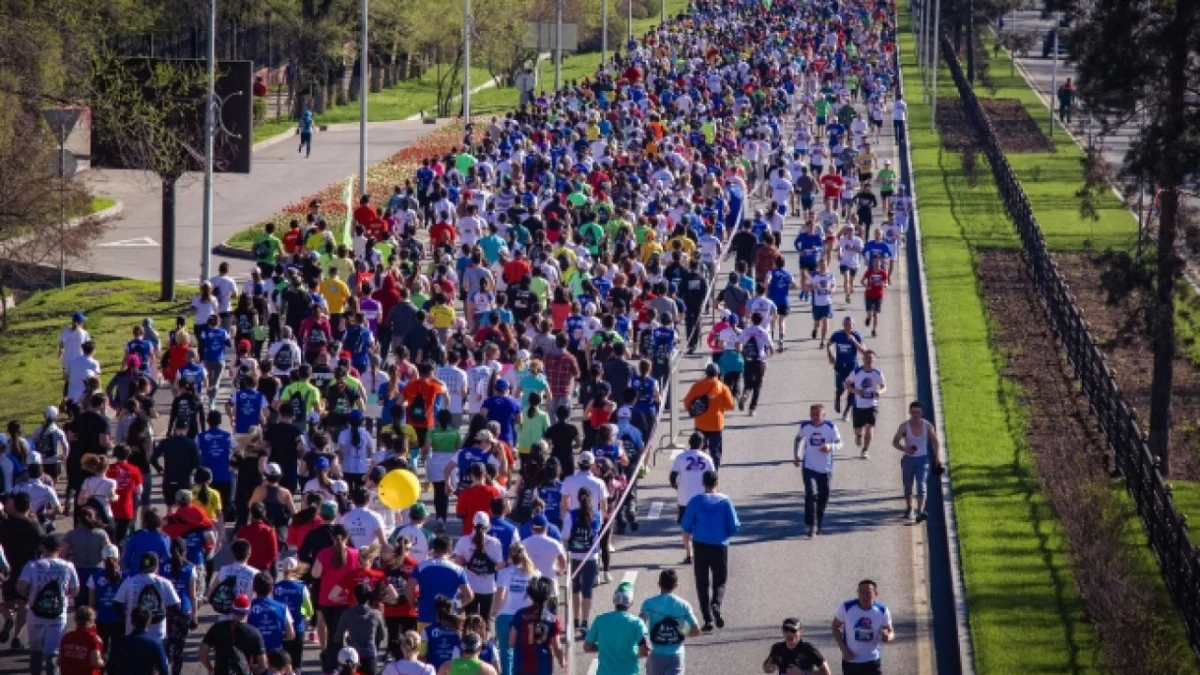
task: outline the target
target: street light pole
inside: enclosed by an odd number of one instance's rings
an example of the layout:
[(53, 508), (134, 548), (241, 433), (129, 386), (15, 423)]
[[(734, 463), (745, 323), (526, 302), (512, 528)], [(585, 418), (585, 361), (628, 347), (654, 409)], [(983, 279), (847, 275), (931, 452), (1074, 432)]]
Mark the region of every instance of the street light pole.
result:
[(471, 88), (471, 56), (470, 41), (472, 22), (470, 0), (464, 0), (464, 29), (463, 34), (464, 46), (463, 51), (464, 55), (463, 60), (464, 73), (463, 78), (464, 82), (462, 100), (463, 98), (462, 115), (464, 124), (470, 124)]
[(1050, 119), (1049, 136), (1052, 141), (1054, 135), (1055, 121), (1055, 105), (1057, 97), (1057, 73), (1059, 62), (1059, 15), (1055, 12), (1054, 19), (1052, 47), (1053, 55), (1053, 64), (1050, 94)]
[(213, 223), (213, 182), (215, 107), (216, 103), (215, 88), (215, 63), (216, 57), (215, 34), (217, 26), (216, 0), (209, 0), (209, 24), (207, 50), (207, 82), (204, 143), (205, 147), (203, 204), (202, 251), (200, 282), (206, 282), (211, 276), (211, 258)]
[(359, 163), (359, 195), (367, 194), (368, 107), (367, 101), (369, 89), (368, 83), (369, 73), (368, 61), (369, 23), (369, 0), (362, 0), (361, 5), (360, 65), (359, 71), (360, 83), (360, 132)]
[[(59, 163), (60, 191), (60, 239), (59, 243), (60, 257), (60, 289), (66, 289), (65, 250), (65, 238), (66, 220), (65, 197), (67, 174), (67, 152), (66, 145), (68, 133), (67, 125), (63, 125), (60, 129)], [(0, 298), (0, 302), (4, 302), (4, 298)]]
[(607, 65), (608, 43), (608, 0), (602, 0), (602, 53), (601, 64), (602, 66)]
[(563, 0), (557, 0), (554, 4), (554, 92), (563, 88)]
[(940, 4), (941, 0), (935, 0), (935, 4), (933, 20), (933, 33), (932, 37), (933, 45), (933, 57), (930, 64), (932, 83), (931, 118), (931, 131), (936, 132), (937, 114), (937, 93), (939, 70), (939, 62), (940, 42), (939, 38), (940, 20)]
[(665, 23), (666, 17), (665, 4), (666, 0), (661, 0), (660, 5), (660, 28)]
[(633, 33), (632, 22), (633, 18), (632, 11), (632, 0), (627, 0), (627, 34), (626, 47), (628, 50), (628, 46), (633, 40)]

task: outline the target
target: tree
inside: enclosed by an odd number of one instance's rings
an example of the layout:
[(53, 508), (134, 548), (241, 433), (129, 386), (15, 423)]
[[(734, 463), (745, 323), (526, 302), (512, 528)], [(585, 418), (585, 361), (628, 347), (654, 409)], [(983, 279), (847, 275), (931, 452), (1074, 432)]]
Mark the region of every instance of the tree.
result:
[(1106, 134), (1144, 114), (1144, 121), (1130, 146), (1123, 169), (1127, 176), (1142, 177), (1159, 189), (1160, 207), (1150, 319), (1154, 357), (1152, 381), (1149, 441), (1151, 452), (1159, 458), (1162, 475), (1170, 473), (1171, 390), (1173, 383), (1173, 362), (1176, 352), (1175, 321), (1175, 297), (1184, 263), (1176, 248), (1182, 217), (1182, 200), (1186, 186), (1200, 178), (1200, 100), (1200, 65), (1194, 56), (1200, 51), (1200, 0), (1065, 0), (1048, 9), (1063, 11), (1072, 21), (1070, 56), (1077, 64), (1076, 89)]
[(998, 34), (996, 40), (996, 48), (1002, 47), (1010, 52), (1014, 58), (1010, 60), (1010, 76), (1015, 75), (1015, 57), (1024, 57), (1035, 48), (1039, 41), (1039, 35), (1033, 31), (1020, 31), (1008, 30)]
[(473, 48), (473, 55), (477, 53), (498, 86), (513, 86), (517, 75), (527, 63), (534, 62), (538, 58), (537, 50), (525, 46), (526, 37), (530, 32), (530, 20), (533, 4), (531, 0), (472, 0), (472, 10), (475, 15), (478, 39)]

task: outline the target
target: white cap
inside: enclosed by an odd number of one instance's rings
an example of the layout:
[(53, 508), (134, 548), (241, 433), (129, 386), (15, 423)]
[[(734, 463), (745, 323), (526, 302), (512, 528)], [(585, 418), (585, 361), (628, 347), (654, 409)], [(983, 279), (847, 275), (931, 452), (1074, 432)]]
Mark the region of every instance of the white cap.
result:
[(297, 557), (293, 556), (286, 556), (278, 559), (276, 563), (276, 568), (279, 573), (282, 574), (295, 570), (299, 567), (300, 563)]
[(278, 477), (282, 475), (282, 471), (280, 465), (276, 463), (269, 463), (266, 467), (264, 474), (268, 476)]
[(338, 665), (355, 665), (360, 663), (358, 651), (351, 647), (343, 647), (338, 654)]
[(590, 451), (585, 451), (580, 454), (577, 463), (582, 466), (586, 465), (589, 466), (595, 463), (595, 455)]
[(483, 511), (478, 511), (473, 518), (473, 525), (475, 526), (490, 527), (491, 521), (487, 513)]

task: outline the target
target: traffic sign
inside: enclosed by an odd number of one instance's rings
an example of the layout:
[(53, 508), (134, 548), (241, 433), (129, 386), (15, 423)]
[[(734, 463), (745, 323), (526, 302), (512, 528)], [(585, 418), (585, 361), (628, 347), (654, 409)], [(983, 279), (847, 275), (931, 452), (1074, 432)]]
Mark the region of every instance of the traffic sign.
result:
[(61, 178), (69, 178), (75, 175), (78, 168), (78, 162), (76, 156), (69, 150), (61, 147), (50, 157), (49, 166), (52, 175)]
[(82, 113), (82, 109), (76, 108), (60, 108), (58, 109), (46, 109), (42, 111), (43, 117), (55, 133), (61, 143), (63, 138), (70, 134)]

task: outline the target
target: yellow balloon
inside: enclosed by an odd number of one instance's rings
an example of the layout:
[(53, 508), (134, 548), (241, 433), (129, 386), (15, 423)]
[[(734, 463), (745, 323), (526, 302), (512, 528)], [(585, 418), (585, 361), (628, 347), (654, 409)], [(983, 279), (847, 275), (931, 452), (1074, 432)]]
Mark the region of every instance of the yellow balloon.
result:
[(394, 510), (401, 510), (409, 508), (419, 500), (421, 491), (418, 477), (412, 471), (397, 469), (385, 474), (378, 487), (378, 492), (380, 500), (383, 504)]

